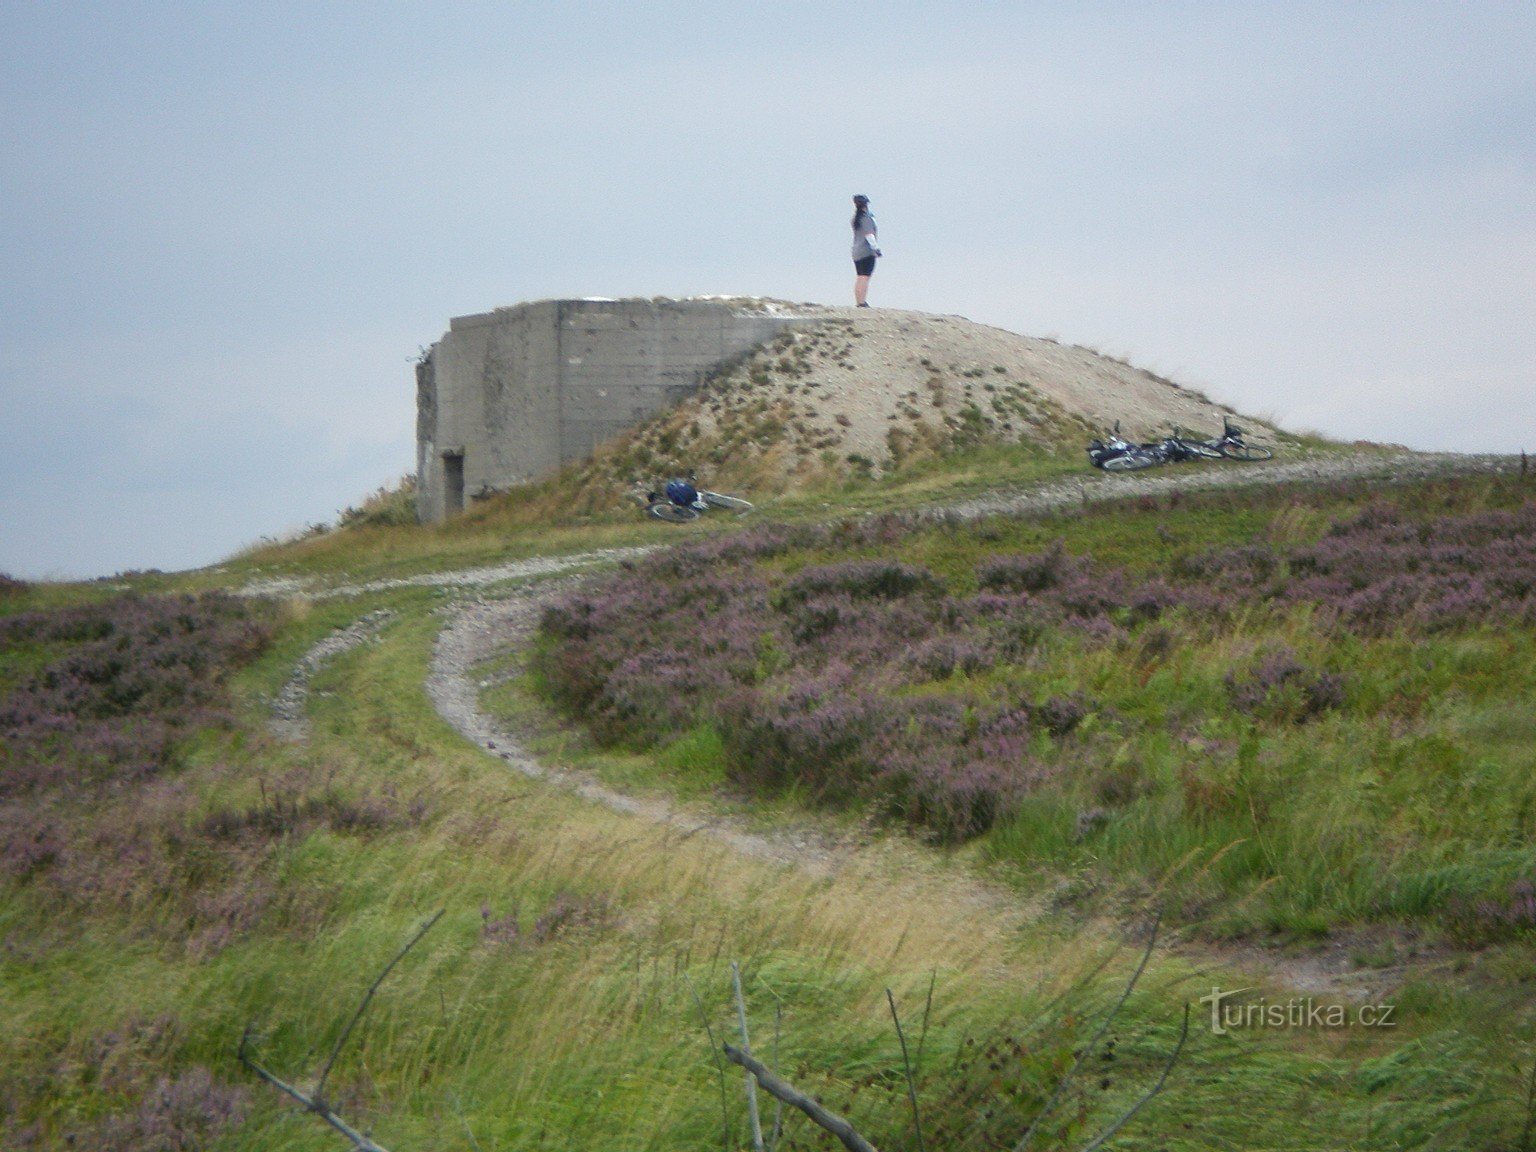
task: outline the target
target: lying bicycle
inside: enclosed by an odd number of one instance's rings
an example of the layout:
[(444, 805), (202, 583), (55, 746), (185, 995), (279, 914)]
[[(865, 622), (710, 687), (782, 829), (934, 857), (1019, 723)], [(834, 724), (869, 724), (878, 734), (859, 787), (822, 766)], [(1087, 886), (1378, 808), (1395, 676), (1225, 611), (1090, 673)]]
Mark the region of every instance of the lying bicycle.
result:
[(1224, 458), (1247, 461), (1264, 461), (1272, 459), (1274, 455), (1273, 449), (1266, 445), (1246, 443), (1243, 429), (1231, 423), (1230, 419), (1223, 417), (1224, 431), (1220, 440), (1201, 442), (1203, 446), (1213, 448)]
[(1183, 436), (1179, 429), (1159, 442), (1137, 444), (1125, 440), (1121, 435), (1118, 420), (1107, 440), (1092, 440), (1087, 449), (1092, 465), (1106, 471), (1126, 472), (1195, 459), (1227, 459), (1255, 461), (1272, 459), (1274, 450), (1266, 446), (1246, 443), (1242, 429), (1224, 417), (1223, 435), (1218, 439), (1196, 440)]
[(680, 523), (696, 520), (702, 512), (712, 508), (735, 511), (739, 514), (752, 510), (753, 505), (745, 499), (697, 487), (695, 475), (690, 472), (686, 479), (673, 479), (668, 481), (660, 492), (650, 491), (644, 494), (643, 500), (648, 516), (669, 522)]

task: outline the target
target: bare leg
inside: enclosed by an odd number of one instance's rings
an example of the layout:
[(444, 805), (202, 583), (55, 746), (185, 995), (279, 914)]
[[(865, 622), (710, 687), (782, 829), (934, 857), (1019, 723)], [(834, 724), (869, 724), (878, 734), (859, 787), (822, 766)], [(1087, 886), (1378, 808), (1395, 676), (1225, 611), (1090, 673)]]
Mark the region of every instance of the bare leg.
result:
[(857, 306), (866, 306), (867, 294), (870, 281), (870, 277), (861, 275), (856, 277), (854, 288), (855, 301)]

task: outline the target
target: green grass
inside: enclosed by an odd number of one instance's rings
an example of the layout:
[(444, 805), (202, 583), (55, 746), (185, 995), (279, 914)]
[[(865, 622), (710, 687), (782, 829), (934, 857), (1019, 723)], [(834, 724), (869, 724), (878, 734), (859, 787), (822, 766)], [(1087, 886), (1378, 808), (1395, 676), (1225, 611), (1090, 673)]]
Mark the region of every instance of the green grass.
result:
[[(1404, 932), (1452, 949), (1487, 940), (1466, 921), (1482, 902), (1497, 902), (1532, 875), (1536, 801), (1527, 702), (1536, 688), (1536, 640), (1526, 628), (1492, 627), (1426, 637), (1336, 635), (1304, 610), (1257, 610), (1217, 633), (1187, 618), (1162, 621), (1154, 656), (1145, 634), (1108, 649), (1059, 638), (1038, 648), (1028, 664), (933, 686), (985, 701), (1082, 689), (1093, 700), (1092, 724), (1048, 752), (1071, 766), (1061, 783), (1032, 794), (1018, 815), (976, 844), (979, 854), (1030, 891), (1049, 893), (1070, 909), (1102, 910), (1151, 890), (1192, 930), (1216, 938), (1308, 940), (1361, 930), (1383, 943)], [(1060, 516), (918, 530), (883, 548), (819, 548), (765, 561), (764, 569), (789, 575), (808, 565), (858, 558), (898, 558), (922, 564), (960, 591), (970, 591), (976, 564), (990, 554), (1038, 550), (1053, 543), (1144, 575), (1165, 572), (1185, 555), (1260, 542), (1305, 543), (1382, 495), (1361, 485), (1151, 501)], [(1280, 695), (1252, 716), (1231, 710), (1224, 677), (1275, 643), (1344, 678), (1348, 693), (1341, 709), (1300, 724), (1299, 699)], [(1448, 483), (1405, 487), (1391, 497), (1412, 515), (1507, 507), (1528, 497), (1521, 483)], [(723, 770), (715, 743), (701, 779)], [(1507, 1022), (1521, 1035), (1531, 1024), (1523, 1009)], [(1090, 809), (1102, 815), (1085, 833), (1080, 817)], [(1528, 932), (1510, 945), (1528, 955)], [(1466, 1011), (1477, 994), (1453, 1000)]]
[[(1360, 951), (1388, 960), (1436, 933), (1448, 894), (1483, 891), (1529, 858), (1532, 638), (1498, 629), (1424, 643), (1331, 637), (1302, 616), (1257, 614), (1238, 635), (1208, 635), (1190, 621), (1167, 657), (1150, 667), (1063, 642), (1040, 667), (977, 678), (976, 695), (1088, 688), (1096, 703), (1081, 779), (1033, 800), (980, 844), (944, 854), (880, 833), (829, 877), (799, 873), (588, 805), (471, 749), (434, 713), (422, 690), (445, 597), (409, 589), (359, 598), (290, 603), (273, 646), (233, 682), (237, 728), (198, 737), (164, 787), (68, 802), (68, 817), (81, 842), (131, 824), (156, 851), (127, 902), (59, 902), (41, 877), (5, 882), (0, 897), (0, 1134), (52, 1148), (152, 1099), (157, 1081), (200, 1067), (247, 1094), (247, 1122), (217, 1139), (214, 1149), (327, 1149), (339, 1140), (241, 1070), (233, 1050), (248, 1023), (263, 1064), (301, 1083), (313, 1079), (373, 977), (430, 912), (448, 913), (387, 981), (331, 1077), (336, 1106), (392, 1149), (720, 1148), (721, 1090), (694, 996), (720, 1039), (732, 1034), (728, 963), (742, 961), (756, 1047), (801, 1086), (852, 1117), (882, 1148), (912, 1147), (900, 1058), (884, 994), (894, 989), (911, 1040), (934, 986), (920, 1087), (929, 1147), (982, 1147), (983, 1132), (1009, 1147), (1116, 997), (1138, 956), (1132, 943), (1095, 969), (1150, 903), (1169, 902), (1180, 924), (1110, 1033), (1112, 1061), (1097, 1056), (1039, 1147), (1079, 1147), (1157, 1077), (1185, 1000), (1253, 982), (1237, 959), (1214, 974), (1204, 961), (1222, 938), (1364, 929)], [(1386, 995), (1399, 1007), (1397, 1030), (1246, 1029), (1214, 1037), (1198, 1015), (1185, 1058), (1118, 1145), (1174, 1148), (1517, 1147), (1533, 1053), (1526, 981), (1533, 950), (1518, 937), (1462, 951), (1453, 937)], [(1215, 497), (924, 530), (904, 539), (899, 554), (962, 587), (983, 556), (1051, 544), (1146, 572), (1184, 552), (1266, 538), (1305, 539), (1371, 493), (1335, 490)], [(450, 529), (355, 529), (254, 555), (181, 584), (239, 580), (254, 569), (333, 578), (414, 571), (677, 535), (623, 518), (552, 527), (514, 509), (489, 507)], [(653, 750), (605, 750), (542, 710), (534, 683), (515, 662), (487, 665), (487, 704), (536, 731), (539, 754), (622, 787), (732, 812), (743, 799), (718, 794), (726, 765), (718, 733), (703, 724)], [(1348, 708), (1309, 725), (1219, 716), (1223, 673), (1240, 651), (1274, 638), (1350, 677)], [(769, 514), (813, 518), (819, 501), (870, 511), (987, 488), (1023, 462), (985, 449), (954, 468), (787, 499)], [(396, 613), (377, 640), (330, 661), (311, 682), (309, 744), (281, 745), (264, 732), (269, 701), (317, 639), (379, 607)], [(261, 811), (278, 794), (382, 806), (390, 819), (361, 832), (323, 823), (214, 841), (199, 831), (211, 815)], [(1398, 493), (1413, 508), (1499, 504), (1518, 493), (1430, 485)], [(48, 652), (0, 652), (0, 687), (35, 673)], [(1210, 800), (1190, 818), (1180, 770), (1205, 765)], [(740, 1080), (727, 1081), (730, 1144), (746, 1146)], [(105, 593), (93, 586), (26, 592), (39, 608)], [(222, 935), (211, 931), (260, 889), (265, 904)], [(1088, 803), (1112, 812), (1086, 839), (1077, 822)], [(1157, 720), (1182, 709), (1193, 723), (1175, 739)], [(801, 1120), (788, 1147), (826, 1146)], [(763, 810), (792, 819), (794, 798)], [(794, 556), (782, 571), (833, 557)]]

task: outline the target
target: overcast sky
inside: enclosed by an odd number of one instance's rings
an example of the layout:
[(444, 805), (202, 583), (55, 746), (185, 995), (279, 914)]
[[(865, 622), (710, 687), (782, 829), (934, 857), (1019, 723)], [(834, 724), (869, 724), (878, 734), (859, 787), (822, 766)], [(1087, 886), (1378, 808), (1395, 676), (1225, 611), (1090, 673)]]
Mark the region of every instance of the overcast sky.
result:
[(1439, 450), (1536, 450), (1536, 5), (1482, 2), (1068, 3), (823, 0), (419, 3), (0, 0), (0, 571), (35, 579), (208, 565), (257, 540), (325, 520), (414, 465), (414, 358), (455, 316), (544, 297), (739, 294), (850, 303), (849, 195), (870, 194), (885, 247), (871, 302), (944, 313), (1097, 347), (1291, 427)]

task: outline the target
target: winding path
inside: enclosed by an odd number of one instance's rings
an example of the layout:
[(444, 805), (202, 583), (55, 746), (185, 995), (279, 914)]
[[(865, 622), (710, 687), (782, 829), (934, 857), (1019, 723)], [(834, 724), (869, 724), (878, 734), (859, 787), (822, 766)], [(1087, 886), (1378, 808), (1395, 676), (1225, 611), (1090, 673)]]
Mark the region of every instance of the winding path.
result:
[(311, 648), (300, 660), (273, 702), (268, 727), (274, 736), (288, 743), (302, 743), (309, 738), (307, 707), (310, 678), (329, 660), (376, 637), (395, 614), (387, 610), (379, 610), (367, 614), (346, 627), (336, 630)]
[[(831, 840), (808, 828), (785, 828), (766, 835), (729, 816), (703, 815), (662, 800), (619, 793), (586, 774), (557, 770), (536, 760), (515, 734), (481, 709), (475, 669), (491, 658), (525, 646), (544, 606), (572, 589), (588, 571), (655, 551), (656, 545), (530, 559), (495, 566), (329, 587), (296, 581), (259, 581), (242, 590), (251, 595), (348, 596), (395, 588), (429, 586), (475, 590), (446, 609), (447, 621), (436, 642), (425, 689), (437, 713), (469, 741), (523, 774), (569, 790), (590, 802), (676, 830), (683, 836), (705, 835), (747, 856), (829, 875), (861, 850), (855, 842)], [(1409, 480), (1444, 475), (1507, 474), (1524, 470), (1521, 458), (1375, 452), (1271, 463), (1252, 468), (1238, 465), (1127, 476), (1087, 475), (1015, 493), (997, 494), (915, 512), (915, 519), (959, 520), (1050, 510), (1087, 503), (1180, 491), (1350, 479)], [(1294, 988), (1359, 998), (1376, 994), (1392, 971), (1355, 972), (1341, 948), (1312, 957), (1279, 958), (1251, 949), (1240, 958), (1245, 968), (1265, 967)], [(309, 676), (323, 661), (377, 633), (389, 614), (373, 613), (321, 642), (305, 656), (274, 707), (274, 730), (302, 739), (303, 690)], [(976, 878), (956, 884), (955, 897), (979, 904), (1017, 903), (1017, 897)], [(1240, 959), (1208, 948), (1202, 957), (1221, 964)]]
[(467, 739), (521, 773), (568, 789), (590, 802), (675, 829), (686, 836), (703, 835), (723, 843), (746, 856), (795, 865), (816, 874), (830, 874), (847, 852), (800, 829), (785, 829), (768, 835), (748, 830), (733, 818), (700, 815), (662, 800), (631, 795), (608, 788), (587, 774), (561, 771), (540, 763), (526, 750), (517, 734), (502, 726), (479, 707), (480, 684), (472, 670), (492, 657), (527, 644), (543, 607), (571, 589), (576, 580), (562, 580), (519, 589), (502, 598), (466, 600), (455, 607), (435, 646), (425, 690), (438, 713)]

